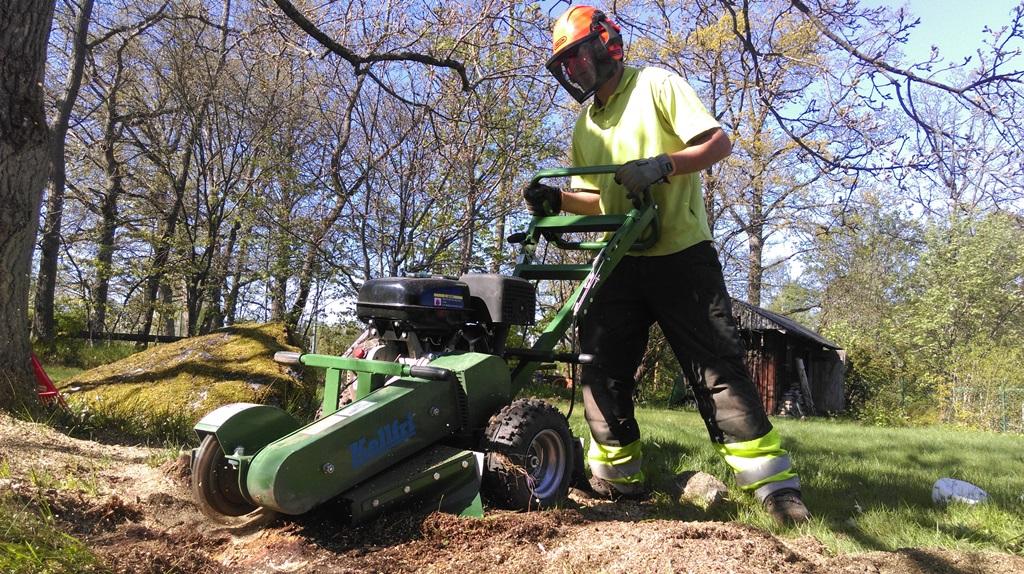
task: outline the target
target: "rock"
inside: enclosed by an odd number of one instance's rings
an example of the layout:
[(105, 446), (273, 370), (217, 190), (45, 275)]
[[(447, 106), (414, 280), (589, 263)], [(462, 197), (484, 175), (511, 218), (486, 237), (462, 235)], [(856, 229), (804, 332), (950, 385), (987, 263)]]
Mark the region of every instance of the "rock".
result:
[(676, 484), (681, 492), (679, 499), (680, 504), (690, 504), (707, 511), (723, 503), (728, 496), (728, 488), (724, 483), (712, 475), (699, 471), (686, 471), (676, 476)]
[(279, 351), (298, 351), (290, 344), (286, 326), (282, 323), (254, 324), (235, 324), (219, 332), (159, 345), (117, 361), (78, 374), (60, 383), (61, 390), (76, 387), (81, 389), (68, 397), (72, 410), (90, 412), (90, 427), (125, 440), (190, 443), (195, 441), (194, 424), (204, 416), (222, 405), (233, 403), (288, 404), (312, 412), (316, 407), (314, 397), (316, 389), (312, 382), (286, 375), (272, 357)]

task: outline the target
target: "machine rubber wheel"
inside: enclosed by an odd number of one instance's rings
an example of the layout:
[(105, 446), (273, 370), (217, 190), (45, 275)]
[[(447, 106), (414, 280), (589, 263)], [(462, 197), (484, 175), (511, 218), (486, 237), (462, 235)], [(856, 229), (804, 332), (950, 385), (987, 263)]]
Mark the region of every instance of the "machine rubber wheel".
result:
[(573, 472), (574, 449), (571, 432), (564, 416), (554, 407), (543, 401), (535, 399), (521, 399), (513, 402), (491, 418), (482, 445), (485, 457), (481, 491), (486, 500), (494, 506), (516, 510), (530, 510), (548, 508), (558, 505), (565, 499)]
[(217, 437), (212, 433), (205, 437), (197, 450), (192, 469), (192, 492), (199, 508), (204, 515), (222, 524), (239, 525), (238, 518), (256, 511), (257, 507), (243, 497), (239, 485), (239, 471), (231, 465), (224, 455)]

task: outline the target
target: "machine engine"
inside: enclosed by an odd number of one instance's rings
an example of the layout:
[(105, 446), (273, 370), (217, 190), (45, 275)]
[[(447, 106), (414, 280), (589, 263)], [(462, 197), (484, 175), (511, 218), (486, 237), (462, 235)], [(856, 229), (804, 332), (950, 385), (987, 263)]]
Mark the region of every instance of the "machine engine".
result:
[(501, 355), (511, 325), (530, 325), (534, 323), (536, 297), (534, 284), (524, 279), (496, 274), (466, 274), (457, 280), (443, 277), (396, 277), (368, 280), (359, 291), (356, 309), (358, 318), (367, 323), (368, 328), (352, 348), (351, 353), (359, 358), (417, 363), (427, 361), (439, 355), (456, 351), (468, 351)]

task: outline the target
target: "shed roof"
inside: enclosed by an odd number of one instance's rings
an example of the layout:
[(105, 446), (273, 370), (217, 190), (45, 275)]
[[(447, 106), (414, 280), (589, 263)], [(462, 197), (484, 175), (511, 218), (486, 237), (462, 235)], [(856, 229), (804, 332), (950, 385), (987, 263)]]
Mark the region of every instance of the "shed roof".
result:
[(740, 328), (744, 328), (756, 331), (772, 330), (806, 339), (831, 349), (840, 349), (842, 348), (819, 334), (803, 326), (792, 319), (734, 298), (732, 300), (735, 314), (737, 315)]

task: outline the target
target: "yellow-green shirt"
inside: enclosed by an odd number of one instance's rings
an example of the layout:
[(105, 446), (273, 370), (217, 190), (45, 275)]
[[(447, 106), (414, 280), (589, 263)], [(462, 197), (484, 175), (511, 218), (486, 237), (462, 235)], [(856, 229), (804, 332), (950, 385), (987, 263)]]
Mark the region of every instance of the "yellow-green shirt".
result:
[[(581, 113), (574, 128), (570, 158), (573, 166), (617, 164), (673, 152), (686, 148), (686, 142), (709, 130), (720, 127), (718, 121), (710, 115), (690, 85), (678, 74), (651, 67), (640, 69), (626, 66), (616, 90), (602, 108), (591, 102)], [(712, 239), (702, 195), (701, 179), (698, 173), (669, 176), (669, 182), (656, 184), (651, 187), (652, 198), (659, 208), (660, 237), (657, 243), (639, 255), (654, 256), (675, 253), (700, 242)], [(632, 208), (625, 189), (614, 181), (614, 173), (572, 177), (571, 186), (576, 189), (599, 191), (602, 212), (608, 214), (625, 214)]]

